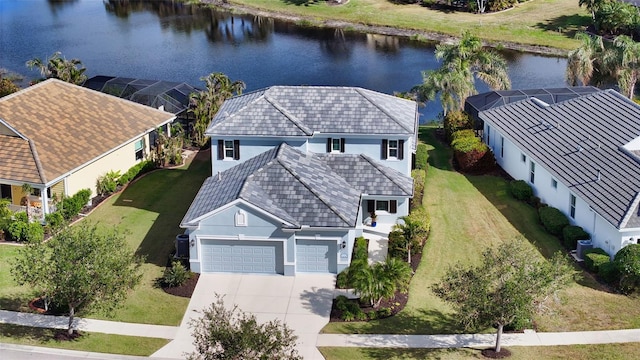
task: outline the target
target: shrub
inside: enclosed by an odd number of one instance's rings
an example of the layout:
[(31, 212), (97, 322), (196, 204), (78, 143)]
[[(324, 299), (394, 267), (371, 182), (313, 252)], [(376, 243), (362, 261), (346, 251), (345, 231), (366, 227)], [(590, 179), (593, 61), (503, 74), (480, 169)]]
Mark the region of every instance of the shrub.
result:
[(65, 223), (65, 220), (62, 214), (58, 211), (48, 214), (45, 215), (45, 221), (49, 230), (54, 232), (63, 227)]
[(357, 237), (355, 243), (353, 253), (352, 261), (363, 260), (367, 261), (368, 257), (368, 247), (367, 240), (363, 237)]
[(428, 166), (428, 147), (427, 145), (423, 143), (419, 143), (417, 146), (415, 158), (415, 168), (421, 170), (426, 170)]
[(613, 284), (617, 282), (619, 278), (619, 273), (615, 263), (610, 261), (600, 265), (598, 271), (598, 276), (604, 281), (609, 284)]
[(62, 214), (65, 220), (70, 220), (74, 217), (79, 214), (79, 213), (89, 201), (91, 196), (91, 190), (87, 189), (82, 189), (72, 196), (71, 197), (67, 197), (62, 200)]
[(355, 320), (355, 316), (351, 312), (345, 311), (342, 315), (341, 317), (343, 321), (351, 321)]
[(414, 195), (411, 201), (411, 209), (417, 208), (422, 205), (424, 189), (426, 173), (425, 170), (412, 170), (411, 176), (412, 176), (414, 184)]
[(472, 129), (473, 123), (471, 119), (466, 112), (454, 110), (448, 112), (444, 119), (443, 125), (447, 139), (452, 141), (454, 132), (466, 129)]
[(340, 289), (344, 289), (349, 287), (349, 274), (348, 269), (345, 269), (337, 275), (336, 282), (336, 287)]
[(139, 163), (130, 168), (129, 170), (118, 179), (118, 185), (124, 186), (125, 185), (140, 175), (149, 171), (155, 169), (155, 162), (148, 160)]
[(405, 244), (405, 239), (402, 231), (395, 230), (388, 234), (388, 256), (406, 261), (407, 257), (407, 250)]
[(31, 223), (20, 220), (14, 220), (9, 226), (8, 231), (9, 235), (14, 241), (25, 242), (40, 241), (44, 239), (44, 230), (41, 224), (36, 222)]
[(163, 276), (162, 281), (165, 286), (172, 287), (177, 287), (183, 285), (186, 281), (190, 279), (192, 274), (186, 269), (184, 265), (178, 261), (174, 261), (170, 268), (165, 269)]
[(590, 234), (585, 231), (582, 227), (578, 226), (569, 225), (562, 230), (564, 246), (568, 249), (575, 249), (577, 246), (577, 240), (587, 240), (591, 239)]
[(541, 207), (538, 211), (540, 218), (541, 222), (544, 227), (549, 233), (554, 235), (558, 235), (562, 234), (563, 229), (570, 224), (568, 219), (559, 209), (552, 207)]
[(368, 316), (366, 312), (361, 311), (357, 313), (356, 314), (356, 319), (360, 321), (366, 321), (368, 320)]
[(383, 308), (379, 308), (381, 309), (377, 310), (377, 314), (378, 318), (383, 318), (391, 316), (392, 312), (390, 308), (385, 307)]
[(115, 192), (118, 184), (118, 179), (120, 176), (120, 171), (108, 171), (105, 175), (101, 176), (97, 180), (96, 189), (98, 195), (107, 195), (111, 194)]
[(454, 133), (451, 145), (454, 151), (454, 155), (457, 162), (461, 169), (466, 170), (470, 170), (476, 167), (486, 168), (488, 169), (495, 161), (492, 154), (489, 154), (490, 159), (484, 158), (489, 152), (488, 146), (482, 142), (480, 138), (476, 137), (473, 130), (462, 130)]
[(522, 201), (529, 201), (533, 195), (532, 187), (523, 180), (514, 180), (509, 183), (509, 193), (516, 199)]
[(624, 247), (615, 255), (614, 262), (620, 276), (619, 286), (621, 291), (626, 294), (630, 294), (640, 290), (640, 244), (632, 244)]
[(336, 303), (336, 308), (341, 311), (346, 311), (347, 309), (348, 298), (347, 297), (343, 295), (340, 295), (335, 298)]
[(586, 265), (587, 269), (595, 273), (599, 273), (599, 270), (602, 265), (610, 262), (610, 258), (608, 254), (602, 254), (595, 252), (591, 252), (593, 253), (588, 253), (584, 255), (585, 267)]
[(376, 311), (371, 311), (367, 313), (368, 320), (375, 320), (379, 317), (376, 315), (378, 315)]

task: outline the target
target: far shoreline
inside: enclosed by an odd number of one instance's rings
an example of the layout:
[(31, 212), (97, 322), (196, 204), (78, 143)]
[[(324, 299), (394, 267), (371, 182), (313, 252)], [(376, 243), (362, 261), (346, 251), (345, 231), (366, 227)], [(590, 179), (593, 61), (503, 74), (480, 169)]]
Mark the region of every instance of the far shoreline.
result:
[[(298, 23), (302, 22), (314, 27), (325, 27), (357, 32), (402, 37), (424, 41), (432, 41), (438, 43), (452, 43), (459, 38), (441, 33), (409, 29), (399, 28), (388, 26), (379, 26), (359, 24), (341, 20), (326, 20), (320, 21), (310, 17), (265, 10), (249, 6), (228, 3), (226, 0), (198, 0), (200, 6), (210, 6), (231, 12), (271, 18), (292, 23)], [(567, 50), (543, 46), (522, 44), (511, 42), (498, 42), (483, 40), (484, 45), (496, 49), (504, 49), (548, 56), (567, 58)]]

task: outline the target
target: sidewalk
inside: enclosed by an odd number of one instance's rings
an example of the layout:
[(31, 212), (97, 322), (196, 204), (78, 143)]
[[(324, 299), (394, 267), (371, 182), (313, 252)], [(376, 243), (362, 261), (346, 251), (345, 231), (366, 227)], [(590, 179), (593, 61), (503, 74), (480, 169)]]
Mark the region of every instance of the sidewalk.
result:
[[(74, 329), (83, 331), (132, 336), (168, 339), (174, 339), (178, 330), (177, 326), (168, 326), (118, 322), (92, 319), (78, 318), (74, 318)], [(0, 323), (4, 323), (34, 327), (62, 329), (67, 329), (68, 325), (68, 317), (15, 312), (0, 310)]]
[[(459, 348), (466, 347), (473, 348), (495, 346), (496, 334), (467, 334), (445, 335), (355, 335), (333, 334), (319, 334), (316, 346), (321, 347), (353, 347), (376, 348)], [(600, 344), (615, 343), (640, 342), (640, 329), (627, 329), (625, 330), (591, 331), (577, 332), (557, 332), (539, 333), (532, 330), (527, 330), (523, 333), (515, 333), (502, 334), (502, 346), (545, 346), (568, 345)]]

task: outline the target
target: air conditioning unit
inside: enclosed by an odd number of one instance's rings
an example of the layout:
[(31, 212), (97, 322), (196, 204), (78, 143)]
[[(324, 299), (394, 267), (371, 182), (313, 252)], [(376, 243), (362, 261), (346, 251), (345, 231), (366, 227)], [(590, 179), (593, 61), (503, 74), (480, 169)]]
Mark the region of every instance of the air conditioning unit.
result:
[(589, 249), (593, 249), (593, 244), (591, 240), (578, 240), (577, 243), (576, 254), (580, 260), (584, 259), (584, 252)]
[(187, 234), (181, 234), (176, 236), (175, 244), (176, 252), (174, 256), (176, 258), (189, 258), (189, 235)]

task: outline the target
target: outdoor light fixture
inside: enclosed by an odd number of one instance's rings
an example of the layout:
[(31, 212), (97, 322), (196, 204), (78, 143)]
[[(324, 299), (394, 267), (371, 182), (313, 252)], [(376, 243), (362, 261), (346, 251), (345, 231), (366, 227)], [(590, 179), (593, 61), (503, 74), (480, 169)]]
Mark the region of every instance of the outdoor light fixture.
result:
[(190, 246), (193, 247), (195, 246), (195, 240), (192, 239), (190, 242)]
[(341, 244), (341, 249), (342, 249), (346, 248), (347, 244), (345, 240), (343, 240)]

